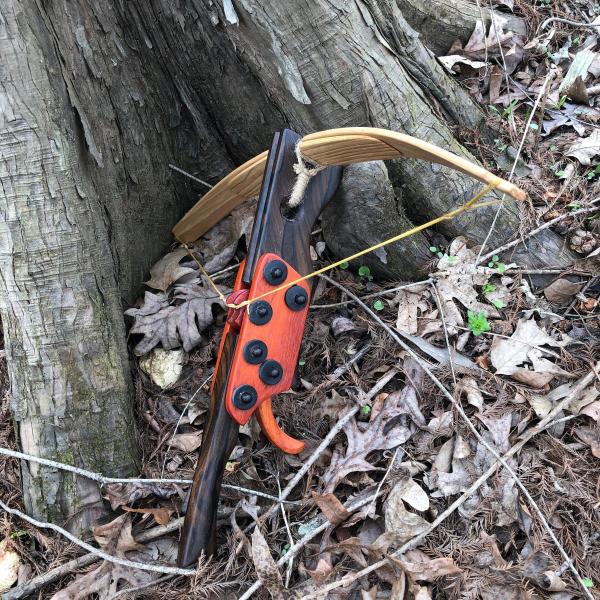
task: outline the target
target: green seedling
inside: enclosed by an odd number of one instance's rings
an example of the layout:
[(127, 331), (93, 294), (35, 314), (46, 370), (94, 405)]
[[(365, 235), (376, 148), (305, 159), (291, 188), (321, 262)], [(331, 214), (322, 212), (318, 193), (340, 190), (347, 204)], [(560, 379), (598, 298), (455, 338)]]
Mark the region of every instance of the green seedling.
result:
[(373, 308), (377, 311), (381, 311), (384, 310), (385, 306), (384, 302), (380, 300), (376, 300), (373, 304)]
[(594, 179), (600, 175), (600, 165), (597, 165), (594, 169), (590, 170), (586, 175), (587, 179), (590, 181)]
[(366, 404), (362, 406), (360, 410), (361, 415), (367, 417), (370, 415), (371, 411), (371, 406), (367, 404)]
[(373, 278), (370, 271), (370, 268), (367, 266), (364, 265), (359, 267), (358, 272), (359, 276), (369, 281), (373, 281)]
[(503, 262), (499, 262), (499, 257), (496, 255), (494, 255), (488, 264), (489, 269), (490, 268), (495, 268), (499, 274), (503, 274), (506, 270), (506, 266)]
[(505, 305), (503, 301), (499, 299), (495, 299), (490, 302), (498, 309), (501, 309), (505, 307)]
[(491, 327), (484, 312), (474, 313), (473, 311), (467, 310), (468, 322), (468, 329), (472, 332), (474, 336), (478, 336), (485, 332), (490, 331)]
[(482, 291), (483, 295), (487, 295), (492, 293), (496, 290), (496, 286), (494, 284), (487, 282), (489, 283), (485, 283), (482, 287)]
[(567, 100), (567, 96), (566, 95), (562, 95), (556, 105), (557, 110), (558, 109), (562, 109), (564, 106)]
[(349, 268), (349, 264), (346, 260), (339, 265), (339, 269), (340, 268), (345, 270)]
[(304, 366), (306, 362), (304, 358), (303, 360), (302, 358), (298, 360), (298, 366)]

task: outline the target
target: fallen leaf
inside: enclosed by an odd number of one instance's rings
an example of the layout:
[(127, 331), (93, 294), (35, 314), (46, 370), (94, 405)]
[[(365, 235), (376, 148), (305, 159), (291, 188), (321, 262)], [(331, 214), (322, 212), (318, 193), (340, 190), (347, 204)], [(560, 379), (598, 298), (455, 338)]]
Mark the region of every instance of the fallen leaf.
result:
[(548, 301), (561, 306), (565, 305), (570, 302), (574, 295), (578, 293), (582, 286), (581, 283), (572, 282), (564, 278), (561, 278), (556, 280), (544, 289), (544, 295)]
[(323, 513), (327, 520), (334, 525), (340, 524), (348, 519), (351, 514), (343, 505), (333, 493), (329, 493), (321, 495), (313, 491), (312, 494), (314, 501)]
[(200, 447), (202, 439), (202, 432), (198, 431), (186, 433), (175, 434), (171, 442), (171, 446), (187, 453), (195, 451), (196, 449)]
[[(201, 332), (213, 323), (212, 306), (217, 305), (222, 306), (222, 302), (215, 292), (208, 284), (201, 286), (195, 283), (175, 286), (176, 291), (172, 301), (164, 293), (154, 294), (150, 292), (145, 292), (144, 301), (141, 307), (129, 309), (124, 313), (134, 318), (134, 323), (129, 333), (144, 335), (134, 348), (134, 353), (139, 356), (144, 355), (160, 343), (164, 349), (173, 349), (183, 345), (184, 351), (190, 351), (202, 340)], [(226, 288), (219, 288), (225, 293)]]
[(347, 439), (347, 445), (345, 449), (339, 446), (334, 449), (329, 466), (323, 476), (325, 487), (325, 492), (333, 492), (338, 484), (348, 475), (355, 472), (365, 472), (377, 468), (367, 460), (367, 455), (376, 450), (392, 449), (407, 441), (413, 433), (409, 428), (397, 422), (397, 407), (395, 401), (388, 401), (390, 396), (380, 395), (373, 404), (369, 423), (359, 423), (354, 419), (350, 419), (344, 426), (343, 431)]
[(580, 414), (586, 415), (590, 417), (596, 421), (596, 422), (600, 422), (600, 401), (595, 401), (585, 406), (580, 412)]
[(161, 507), (155, 508), (133, 508), (126, 506), (122, 506), (122, 509), (128, 512), (133, 513), (148, 514), (153, 517), (157, 524), (161, 525), (165, 525), (169, 522), (171, 514), (175, 511), (165, 508)]
[(405, 554), (401, 560), (402, 567), (409, 575), (413, 580), (433, 582), (438, 578), (443, 576), (461, 573), (463, 571), (454, 562), (450, 557), (442, 557), (433, 559), (429, 557), (424, 553), (418, 550), (410, 550)]
[(119, 556), (124, 557), (126, 552), (143, 548), (143, 546), (134, 540), (131, 529), (132, 525), (129, 515), (121, 515), (112, 521), (104, 525), (93, 527), (92, 532), (100, 547), (105, 551)]
[(585, 125), (588, 121), (594, 123), (600, 120), (600, 110), (591, 107), (583, 106), (578, 104), (566, 102), (559, 111), (550, 108), (544, 113), (550, 117), (543, 121), (543, 125), (544, 135), (548, 135), (558, 127), (566, 126), (570, 126), (582, 137), (585, 133)]
[(174, 251), (167, 254), (154, 264), (150, 271), (151, 278), (145, 282), (147, 286), (164, 292), (175, 282), (185, 275), (196, 272), (194, 268), (179, 265), (180, 261), (185, 257), (189, 257), (187, 250), (184, 248), (179, 248)]
[(566, 150), (565, 155), (576, 159), (581, 165), (590, 166), (593, 158), (600, 154), (600, 129), (593, 129), (591, 134), (588, 137), (579, 139)]
[(205, 270), (209, 273), (213, 273), (227, 266), (235, 255), (241, 237), (245, 236), (247, 240), (251, 232), (256, 208), (256, 202), (251, 200), (244, 203), (232, 211), (230, 215), (220, 221), (198, 240), (194, 242), (192, 246)]
[(398, 303), (398, 312), (396, 320), (396, 328), (407, 333), (414, 335), (418, 333), (418, 322), (419, 310), (422, 314), (428, 307), (427, 303), (423, 299), (423, 293), (414, 293), (407, 290), (399, 290), (395, 299)]
[(584, 427), (578, 427), (575, 429), (575, 433), (580, 440), (589, 446), (594, 457), (600, 458), (600, 432), (598, 428)]
[(154, 347), (150, 353), (145, 356), (139, 361), (139, 365), (142, 370), (149, 375), (152, 381), (162, 389), (166, 389), (173, 386), (178, 380), (183, 368), (182, 366), (184, 353), (182, 349), (172, 350), (166, 350), (159, 347)]
[(417, 600), (432, 600), (432, 598), (429, 590), (430, 589), (425, 586), (416, 586), (414, 595), (414, 599)]
[(494, 271), (487, 267), (476, 266), (476, 254), (469, 249), (465, 238), (457, 237), (450, 245), (447, 255), (440, 259), (438, 263), (438, 271), (434, 275), (437, 281), (437, 288), (445, 315), (447, 326), (458, 325), (462, 327), (465, 323), (460, 309), (455, 302), (476, 313), (482, 312), (491, 318), (499, 317), (498, 311), (490, 304), (484, 304), (478, 300), (479, 293), (476, 288), (485, 284)]
[(334, 337), (338, 337), (345, 333), (356, 331), (357, 328), (353, 321), (345, 317), (339, 316), (334, 318), (331, 324), (331, 330)]
[(450, 55), (446, 56), (442, 56), (438, 57), (439, 62), (450, 72), (454, 72), (453, 68), (458, 64), (463, 64), (468, 66), (474, 69), (480, 69), (485, 68), (487, 63), (483, 62), (484, 61), (473, 60), (460, 55)]
[(512, 412), (510, 411), (498, 416), (481, 416), (479, 417), (491, 434), (496, 449), (503, 454), (507, 452), (510, 447), (509, 437), (512, 421)]
[(9, 548), (9, 543), (7, 539), (3, 539), (0, 543), (0, 593), (4, 592), (10, 589), (13, 584), (18, 580), (18, 573), (21, 562), (19, 555)]
[[(159, 574), (124, 567), (104, 560), (99, 566), (84, 575), (80, 575), (66, 587), (53, 595), (51, 600), (82, 600), (94, 595), (99, 600), (108, 600), (116, 594), (121, 581), (126, 581), (131, 588), (136, 588), (157, 578)], [(131, 520), (129, 515), (125, 514), (105, 525), (93, 528), (94, 537), (104, 551), (115, 556), (126, 558), (126, 552), (145, 549), (135, 541), (131, 532)]]
[(484, 400), (477, 381), (471, 377), (464, 377), (456, 384), (455, 388), (456, 392), (460, 395), (464, 393), (469, 404), (474, 406), (480, 410), (482, 409)]
[(279, 599), (285, 598), (283, 593), (284, 587), (281, 575), (272, 556), (267, 543), (259, 528), (255, 527), (254, 531), (251, 537), (252, 542), (251, 547), (251, 554), (258, 578), (270, 593), (272, 598)]
[(552, 338), (538, 326), (534, 319), (521, 319), (518, 323), (515, 331), (508, 339), (498, 336), (494, 338), (490, 353), (490, 359), (498, 374), (511, 375), (519, 371), (519, 366), (528, 361), (528, 356), (531, 350), (544, 345), (559, 347), (567, 345)]
[(401, 499), (415, 509), (421, 512), (428, 510), (430, 504), (428, 496), (418, 483), (411, 479), (407, 479), (398, 482), (395, 486), (395, 488), (399, 488), (398, 493)]
[(552, 404), (547, 396), (532, 394), (528, 399), (529, 403), (534, 410), (538, 418), (542, 418), (546, 416), (552, 409)]
[(177, 490), (175, 486), (171, 485), (162, 486), (158, 484), (146, 484), (134, 482), (136, 483), (118, 483), (108, 484), (103, 487), (103, 494), (109, 501), (113, 510), (121, 506), (135, 503), (142, 499), (153, 496), (163, 499), (167, 499), (177, 494)]
[[(385, 526), (386, 532), (392, 534), (392, 537), (388, 536), (385, 540), (393, 540), (393, 543), (400, 544), (405, 542), (426, 530), (429, 526), (429, 522), (418, 515), (410, 512), (406, 509), (403, 499), (404, 490), (402, 486), (395, 486), (391, 491), (384, 505), (384, 510)], [(382, 536), (375, 542), (375, 546), (381, 546)]]

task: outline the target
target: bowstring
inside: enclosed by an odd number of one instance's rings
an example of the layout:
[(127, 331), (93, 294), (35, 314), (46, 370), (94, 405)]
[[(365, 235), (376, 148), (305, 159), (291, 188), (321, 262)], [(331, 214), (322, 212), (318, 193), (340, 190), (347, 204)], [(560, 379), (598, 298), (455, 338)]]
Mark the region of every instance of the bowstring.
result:
[(446, 220), (450, 220), (461, 214), (470, 210), (499, 204), (499, 200), (488, 201), (479, 203), (478, 201), (489, 192), (497, 188), (501, 182), (501, 178), (495, 178), (463, 205), (425, 223), (417, 226), (334, 262), (305, 275), (288, 282), (252, 298), (237, 304), (227, 302), (227, 299), (207, 272), (197, 257), (192, 252), (187, 243), (179, 240), (190, 256), (197, 264), (202, 274), (213, 288), (223, 303), (227, 308), (236, 309), (248, 308), (252, 303), (333, 269), (383, 247), (415, 234)]

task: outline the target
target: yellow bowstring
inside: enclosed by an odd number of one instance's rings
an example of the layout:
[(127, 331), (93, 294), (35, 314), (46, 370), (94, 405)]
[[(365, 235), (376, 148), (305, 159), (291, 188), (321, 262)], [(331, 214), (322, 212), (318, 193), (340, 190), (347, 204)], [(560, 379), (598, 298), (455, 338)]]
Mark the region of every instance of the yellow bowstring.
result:
[(237, 309), (248, 307), (254, 302), (335, 268), (385, 246), (415, 234), (439, 223), (453, 218), (464, 212), (474, 208), (496, 205), (499, 201), (482, 202), (474, 206), (484, 195), (498, 186), (501, 180), (497, 177), (463, 205), (429, 221), (369, 247), (296, 279), (281, 285), (260, 295), (244, 301), (238, 304), (227, 303), (225, 296), (218, 288), (196, 257), (185, 242), (181, 242), (188, 253), (195, 261), (203, 274), (223, 302), (228, 308)]

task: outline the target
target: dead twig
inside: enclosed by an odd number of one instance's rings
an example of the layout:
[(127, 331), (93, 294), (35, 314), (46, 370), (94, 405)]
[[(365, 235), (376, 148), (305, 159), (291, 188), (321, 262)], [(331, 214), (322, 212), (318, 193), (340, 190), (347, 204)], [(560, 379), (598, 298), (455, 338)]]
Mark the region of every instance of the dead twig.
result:
[[(599, 209), (599, 207), (594, 205), (600, 201), (600, 197), (591, 201), (592, 206), (581, 209), (560, 215), (538, 227), (527, 234), (524, 238), (529, 238), (567, 218), (595, 211)], [(503, 245), (488, 253), (478, 258), (476, 264), (482, 264), (486, 262), (495, 255), (499, 255), (507, 250), (516, 246), (524, 240), (522, 239), (517, 239)]]
[[(47, 571), (12, 589), (3, 594), (2, 600), (18, 600), (28, 597), (36, 591), (64, 576), (80, 570), (101, 559), (95, 554), (89, 553), (71, 560), (65, 563)], [(148, 542), (164, 536), (179, 530), (183, 524), (184, 518), (182, 517), (168, 523), (167, 525), (158, 526), (147, 530), (136, 536), (136, 541), (140, 543)]]
[[(390, 337), (419, 363), (427, 375), (440, 391), (455, 407), (461, 417), (478, 440), (496, 459), (497, 463), (503, 466), (513, 479), (531, 507), (535, 512), (544, 528), (562, 557), (569, 562), (569, 567), (574, 577), (587, 597), (594, 600), (590, 592), (563, 546), (557, 538), (540, 508), (514, 471), (502, 456), (489, 444), (483, 438), (464, 410), (460, 402), (456, 400), (437, 377), (431, 371), (418, 355), (405, 343), (397, 335), (383, 320), (353, 293), (341, 284), (324, 275), (320, 275), (328, 282), (344, 292), (353, 299), (387, 332)], [(575, 391), (585, 389), (597, 374), (600, 365), (600, 361), (587, 376), (576, 385), (572, 391), (555, 409), (559, 406), (565, 407), (573, 400), (572, 396)], [(547, 417), (539, 423), (538, 428), (543, 424), (554, 411), (551, 411)], [(336, 582), (335, 588), (343, 584)]]

